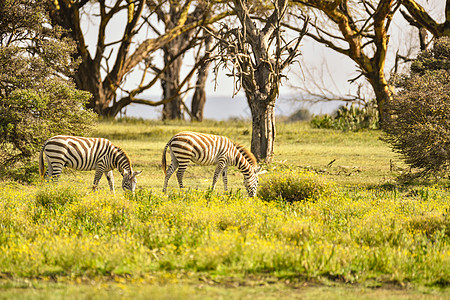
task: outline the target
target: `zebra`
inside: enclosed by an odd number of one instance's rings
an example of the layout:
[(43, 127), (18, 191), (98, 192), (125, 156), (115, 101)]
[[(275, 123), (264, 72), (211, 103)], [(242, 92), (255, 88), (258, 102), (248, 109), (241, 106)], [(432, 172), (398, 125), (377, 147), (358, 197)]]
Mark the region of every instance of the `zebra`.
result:
[[(183, 188), (183, 175), (190, 161), (198, 164), (205, 165), (217, 165), (214, 175), (211, 188), (214, 189), (219, 175), (222, 174), (224, 186), (224, 190), (227, 191), (227, 167), (230, 165), (237, 166), (244, 176), (244, 184), (250, 197), (255, 197), (258, 183), (258, 173), (261, 168), (257, 166), (257, 162), (255, 156), (248, 150), (241, 145), (234, 142), (227, 137), (189, 131), (183, 131), (173, 136), (166, 145), (163, 151), (162, 160), (162, 166), (165, 176), (163, 192), (166, 192), (168, 182), (171, 176), (178, 167), (177, 177), (180, 188)], [(169, 148), (171, 157), (171, 164), (166, 172), (166, 156), (167, 148)]]
[[(40, 152), (39, 159), (39, 166), (40, 176), (46, 179), (57, 181), (64, 166), (83, 171), (96, 170), (93, 185), (93, 190), (97, 189), (99, 181), (104, 173), (109, 183), (110, 190), (114, 193), (114, 186), (113, 169), (117, 168), (123, 177), (122, 185), (122, 189), (134, 192), (137, 181), (136, 176), (140, 175), (143, 171), (132, 171), (131, 162), (128, 156), (123, 149), (113, 144), (109, 140), (102, 138), (89, 138), (74, 136), (59, 135), (50, 138), (44, 144)], [(44, 154), (46, 155), (48, 166), (48, 170), (44, 173), (45, 169), (44, 162)]]

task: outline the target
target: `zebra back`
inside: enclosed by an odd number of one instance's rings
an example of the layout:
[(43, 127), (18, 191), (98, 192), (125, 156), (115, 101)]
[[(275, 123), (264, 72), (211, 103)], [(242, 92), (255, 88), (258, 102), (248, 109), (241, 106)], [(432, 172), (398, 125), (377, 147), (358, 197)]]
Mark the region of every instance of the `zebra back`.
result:
[(45, 150), (45, 154), (52, 160), (79, 170), (92, 170), (96, 168), (97, 164), (101, 161), (104, 165), (106, 169), (110, 169), (117, 168), (122, 175), (125, 169), (131, 173), (131, 160), (123, 149), (115, 145), (109, 140), (102, 138), (89, 138), (74, 136), (70, 136), (58, 135), (60, 136), (55, 136), (46, 141), (41, 151), (41, 156)]

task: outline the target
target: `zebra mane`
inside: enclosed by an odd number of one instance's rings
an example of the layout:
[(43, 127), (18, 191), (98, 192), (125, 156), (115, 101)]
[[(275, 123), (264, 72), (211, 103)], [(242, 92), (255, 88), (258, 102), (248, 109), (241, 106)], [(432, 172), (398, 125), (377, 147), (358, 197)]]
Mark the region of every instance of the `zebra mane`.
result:
[(241, 153), (252, 166), (255, 167), (257, 166), (257, 161), (253, 153), (242, 145), (237, 143), (234, 143), (239, 152)]
[(130, 169), (131, 167), (131, 160), (128, 155), (121, 147), (114, 145), (114, 147), (119, 151), (117, 151), (119, 155), (121, 155), (125, 156), (130, 165)]

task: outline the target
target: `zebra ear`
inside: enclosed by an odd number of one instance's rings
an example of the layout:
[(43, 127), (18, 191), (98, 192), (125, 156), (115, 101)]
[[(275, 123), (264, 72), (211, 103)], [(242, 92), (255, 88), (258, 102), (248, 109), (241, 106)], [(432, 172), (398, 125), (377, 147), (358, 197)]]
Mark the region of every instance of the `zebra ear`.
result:
[(141, 171), (133, 171), (133, 175), (134, 177), (138, 176), (143, 172)]

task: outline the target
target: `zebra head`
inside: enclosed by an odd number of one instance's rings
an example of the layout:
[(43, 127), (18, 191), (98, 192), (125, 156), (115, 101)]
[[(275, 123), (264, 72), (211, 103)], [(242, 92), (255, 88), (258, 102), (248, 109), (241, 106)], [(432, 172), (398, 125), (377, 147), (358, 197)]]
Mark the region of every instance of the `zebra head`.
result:
[(137, 181), (136, 177), (142, 173), (142, 171), (132, 171), (124, 170), (123, 175), (122, 187), (124, 191), (129, 191), (134, 192), (136, 187)]
[(244, 176), (244, 184), (247, 190), (249, 197), (254, 197), (256, 194), (258, 183), (258, 173), (260, 172), (261, 168), (262, 167), (254, 168), (252, 167), (248, 175), (249, 176)]

